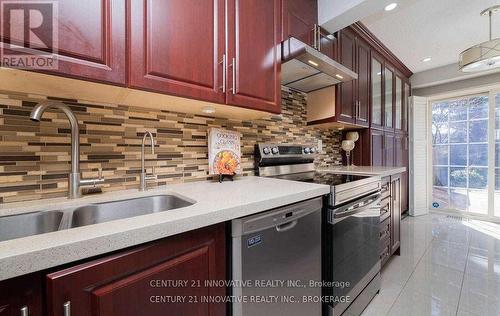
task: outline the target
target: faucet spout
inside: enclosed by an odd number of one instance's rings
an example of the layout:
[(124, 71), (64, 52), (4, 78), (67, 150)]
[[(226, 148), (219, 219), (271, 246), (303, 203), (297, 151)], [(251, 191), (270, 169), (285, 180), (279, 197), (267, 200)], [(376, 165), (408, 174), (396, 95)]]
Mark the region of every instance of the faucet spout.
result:
[(151, 132), (147, 131), (144, 134), (142, 141), (141, 152), (141, 165), (140, 184), (140, 188), (141, 192), (146, 190), (147, 183), (146, 185), (147, 180), (153, 180), (157, 178), (154, 174), (154, 166), (153, 168), (152, 175), (148, 177), (147, 172), (145, 166), (145, 144), (148, 137), (149, 137), (151, 145), (151, 155), (155, 153), (154, 147), (155, 147), (153, 134)]
[(80, 156), (79, 145), (79, 128), (78, 121), (75, 115), (68, 106), (60, 102), (48, 101), (43, 102), (39, 103), (35, 106), (30, 115), (30, 119), (37, 122), (40, 121), (45, 111), (50, 108), (61, 110), (67, 117), (71, 127), (71, 171), (68, 177), (68, 186), (69, 192), (68, 194), (70, 199), (77, 198), (81, 196), (80, 188), (83, 186), (95, 185), (104, 183), (104, 181), (100, 175), (98, 179), (81, 180), (79, 157)]
[(79, 130), (78, 121), (76, 117), (69, 107), (62, 103), (46, 101), (37, 104), (32, 111), (29, 118), (33, 121), (39, 122), (41, 119), (45, 111), (50, 108), (55, 109), (59, 109), (65, 114), (69, 121), (71, 129), (71, 173), (75, 174), (80, 172), (79, 161)]

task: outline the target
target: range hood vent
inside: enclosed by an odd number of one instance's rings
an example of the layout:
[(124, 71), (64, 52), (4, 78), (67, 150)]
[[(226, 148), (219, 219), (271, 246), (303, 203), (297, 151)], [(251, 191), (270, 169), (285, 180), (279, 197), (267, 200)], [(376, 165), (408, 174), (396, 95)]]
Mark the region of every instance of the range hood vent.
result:
[(352, 81), (358, 78), (358, 75), (354, 72), (342, 65), (310, 46), (293, 37), (291, 37), (282, 43), (282, 77), (281, 81), (282, 85), (306, 93), (335, 85), (342, 82)]

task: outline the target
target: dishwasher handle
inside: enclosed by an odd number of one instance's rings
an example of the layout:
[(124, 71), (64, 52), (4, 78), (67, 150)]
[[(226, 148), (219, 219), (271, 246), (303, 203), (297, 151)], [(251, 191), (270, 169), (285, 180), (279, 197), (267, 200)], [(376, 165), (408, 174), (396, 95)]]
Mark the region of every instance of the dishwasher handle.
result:
[(294, 220), (280, 225), (274, 226), (276, 227), (276, 231), (280, 232), (284, 232), (292, 229), (297, 225), (298, 221), (297, 219)]

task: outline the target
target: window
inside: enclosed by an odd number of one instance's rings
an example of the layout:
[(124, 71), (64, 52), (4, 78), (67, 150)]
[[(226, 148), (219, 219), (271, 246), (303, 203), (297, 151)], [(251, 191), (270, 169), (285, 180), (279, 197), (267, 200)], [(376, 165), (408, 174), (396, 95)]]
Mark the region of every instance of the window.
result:
[[(441, 101), (432, 103), (432, 154), (433, 176), (432, 207), (457, 210), (484, 215), (489, 215), (488, 195), (489, 191), (488, 183), (489, 145), (488, 139), (489, 109), (489, 95), (479, 95)], [(499, 185), (495, 189), (498, 194), (494, 196), (500, 201), (500, 180)], [(496, 173), (500, 176), (500, 164), (497, 165)], [(500, 148), (500, 132), (499, 136), (499, 144), (496, 148)], [(497, 95), (497, 101), (500, 101), (500, 95)], [(500, 117), (500, 106), (499, 113), (496, 117)], [(498, 126), (500, 122), (497, 118)]]

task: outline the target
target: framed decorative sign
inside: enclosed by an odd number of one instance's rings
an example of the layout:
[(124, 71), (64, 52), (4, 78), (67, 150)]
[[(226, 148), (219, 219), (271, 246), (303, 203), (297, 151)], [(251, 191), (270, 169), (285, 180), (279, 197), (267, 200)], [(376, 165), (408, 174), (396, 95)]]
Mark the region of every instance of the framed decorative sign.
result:
[(209, 170), (209, 175), (228, 175), (232, 176), (236, 174), (241, 174), (241, 134), (238, 132), (226, 130), (218, 128), (210, 128), (208, 132), (208, 148)]

